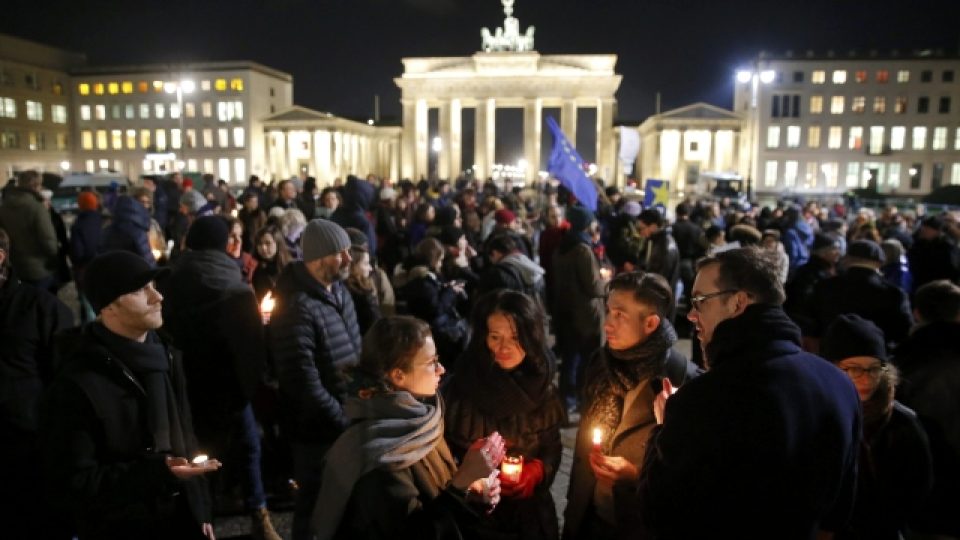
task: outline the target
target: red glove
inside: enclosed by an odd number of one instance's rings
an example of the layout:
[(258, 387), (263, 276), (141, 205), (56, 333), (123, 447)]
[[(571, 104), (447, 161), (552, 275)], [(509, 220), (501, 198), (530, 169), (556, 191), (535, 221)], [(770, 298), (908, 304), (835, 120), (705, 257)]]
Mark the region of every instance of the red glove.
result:
[(501, 494), (506, 497), (521, 499), (525, 499), (532, 496), (537, 486), (542, 482), (544, 475), (543, 462), (538, 459), (532, 459), (523, 463), (523, 467), (520, 479), (515, 483), (509, 482), (501, 475)]

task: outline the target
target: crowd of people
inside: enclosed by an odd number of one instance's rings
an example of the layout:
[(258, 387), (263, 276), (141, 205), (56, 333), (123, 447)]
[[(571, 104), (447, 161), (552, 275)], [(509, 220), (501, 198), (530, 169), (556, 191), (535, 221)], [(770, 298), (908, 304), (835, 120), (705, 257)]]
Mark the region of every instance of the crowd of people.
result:
[[(0, 478), (15, 500), (3, 507), (14, 538), (214, 538), (213, 516), (235, 506), (249, 515), (252, 538), (279, 539), (267, 501), (293, 497), (292, 538), (530, 538), (534, 539), (705, 538), (960, 538), (956, 501), (960, 499), (960, 218), (951, 212), (929, 215), (808, 202), (759, 207), (727, 200), (685, 200), (667, 213), (611, 186), (601, 191), (594, 212), (554, 181), (524, 186), (467, 180), (410, 182), (351, 176), (323, 188), (311, 177), (233, 187), (215, 178), (151, 177), (127, 193), (80, 192), (69, 229), (53, 208), (36, 171), (26, 171), (1, 191), (0, 216), (0, 452), (6, 464)], [(563, 521), (550, 488), (561, 467), (561, 428), (577, 427)], [(72, 280), (80, 308), (74, 313), (56, 295)], [(692, 340), (691, 359), (676, 348), (681, 338)]]

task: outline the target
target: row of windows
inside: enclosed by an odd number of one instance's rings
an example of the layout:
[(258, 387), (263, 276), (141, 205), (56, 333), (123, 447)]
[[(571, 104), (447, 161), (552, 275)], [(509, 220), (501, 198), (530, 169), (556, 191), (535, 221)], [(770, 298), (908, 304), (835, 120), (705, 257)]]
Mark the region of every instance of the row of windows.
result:
[(32, 131), (28, 131), (24, 133), (14, 130), (4, 130), (0, 132), (0, 149), (23, 149), (40, 151), (45, 150), (68, 150), (69, 138), (67, 133), (55, 133), (51, 134), (42, 132)]
[[(851, 81), (855, 83), (864, 83), (873, 82), (883, 84), (890, 82), (892, 74), (896, 83), (908, 83), (911, 79), (911, 71), (904, 69), (892, 72), (886, 69), (873, 70), (875, 71), (861, 70), (814, 70), (810, 72), (810, 83), (815, 84), (825, 84), (828, 80), (834, 84), (845, 84)], [(955, 70), (941, 70), (937, 72), (931, 69), (919, 71), (919, 81), (923, 83), (932, 83), (936, 79), (944, 83), (952, 83), (955, 79)], [(803, 83), (805, 79), (805, 71), (793, 71), (793, 83)], [(783, 72), (776, 72), (774, 80), (779, 83), (783, 83)]]
[[(834, 189), (841, 187), (841, 172), (843, 172), (842, 187), (846, 188), (875, 187), (882, 190), (895, 190), (900, 188), (902, 177), (909, 180), (909, 188), (913, 190), (920, 189), (923, 176), (923, 163), (912, 163), (905, 168), (902, 163), (870, 162), (848, 162), (842, 165), (838, 162), (801, 162), (794, 160), (779, 161), (769, 160), (764, 163), (763, 187), (767, 188)], [(946, 163), (936, 162), (931, 168), (931, 189), (943, 186), (947, 170)], [(949, 170), (949, 184), (960, 185), (960, 163), (952, 163)]]
[[(45, 108), (42, 102), (30, 100), (25, 100), (24, 105), (25, 115), (28, 120), (35, 121), (43, 121)], [(0, 97), (0, 118), (9, 118), (14, 119), (18, 117), (18, 109), (16, 99), (5, 97)], [(67, 110), (66, 105), (50, 104), (50, 118), (53, 123), (63, 124), (67, 124)]]
[[(894, 126), (889, 128), (889, 139), (887, 135), (888, 129), (884, 126), (869, 126), (869, 154), (882, 154), (896, 150), (904, 150), (907, 146), (908, 129), (904, 126)], [(913, 150), (927, 150), (929, 141), (929, 150), (947, 150), (949, 129), (945, 127), (935, 127), (931, 130), (923, 126), (916, 126), (909, 130), (910, 137), (909, 148)], [(827, 136), (826, 140), (828, 149), (841, 149), (845, 147), (850, 150), (863, 150), (865, 142), (865, 129), (862, 125), (847, 128), (846, 146), (844, 143), (844, 128), (840, 126), (829, 126), (826, 131)], [(788, 148), (801, 148), (802, 126), (769, 126), (766, 135), (766, 149), (777, 149), (782, 145)], [(821, 149), (823, 128), (819, 126), (807, 126), (806, 148)], [(960, 128), (955, 128), (952, 149), (960, 151)], [(785, 133), (785, 140), (781, 140)]]
[[(179, 119), (181, 115), (181, 108), (179, 103), (158, 103), (150, 104), (144, 103), (136, 104), (129, 103), (125, 104), (113, 104), (109, 106), (110, 120), (158, 119)], [(216, 102), (217, 118), (220, 122), (238, 121), (243, 119), (243, 103), (239, 101)], [(103, 104), (85, 105), (79, 106), (79, 116), (81, 120), (107, 120), (108, 106)], [(183, 117), (188, 118), (198, 118), (198, 104), (193, 102), (184, 102), (183, 107)], [(212, 118), (214, 104), (210, 102), (201, 102), (199, 106), (199, 116), (203, 118)]]
[[(197, 90), (197, 85), (193, 80), (170, 81), (155, 80), (151, 81), (141, 80), (136, 82), (129, 80), (125, 81), (118, 81), (85, 83), (77, 83), (77, 93), (82, 96), (93, 95), (111, 95), (139, 93), (144, 94), (165, 92), (171, 94), (177, 93), (190, 94)], [(201, 80), (199, 84), (199, 91), (208, 92), (212, 89), (218, 92), (224, 92), (228, 91), (239, 92), (244, 92), (244, 82), (242, 78), (219, 78), (212, 80)]]
[(200, 130), (200, 140), (198, 145), (197, 130), (193, 129), (180, 130), (180, 129), (145, 129), (81, 130), (80, 135), (80, 145), (82, 150), (146, 150), (165, 151), (169, 149), (194, 148), (243, 148), (245, 144), (245, 128), (237, 127), (231, 130), (226, 128)]
[[(36, 72), (28, 72), (23, 74), (24, 86), (37, 91), (44, 89)], [(15, 74), (0, 67), (0, 85), (7, 86), (15, 86), (16, 79)], [(54, 96), (62, 96), (64, 92), (64, 85), (58, 80), (53, 80), (50, 85), (50, 90)]]
[[(771, 118), (796, 118), (801, 116), (800, 103), (800, 94), (776, 94), (771, 97)], [(829, 96), (829, 113), (836, 115), (843, 114), (847, 109), (847, 96)], [(852, 96), (849, 100), (849, 112), (860, 114), (866, 112), (868, 105), (868, 96)], [(887, 96), (873, 96), (869, 106), (872, 112), (878, 114), (886, 114), (888, 107)], [(813, 115), (822, 114), (824, 110), (825, 97), (821, 95), (812, 95), (809, 99), (809, 113)], [(908, 98), (901, 96), (892, 99), (892, 113), (897, 114), (904, 114), (908, 112)], [(915, 112), (921, 114), (929, 113), (931, 109), (931, 99), (927, 96), (921, 96), (917, 98)], [(937, 105), (937, 112), (941, 114), (947, 114), (951, 112), (952, 102), (950, 96), (940, 96)]]
[[(146, 173), (163, 173), (181, 169), (193, 171), (217, 171), (217, 177), (232, 183), (245, 181), (247, 177), (246, 159), (242, 158), (231, 159), (227, 158), (217, 159), (188, 159), (184, 161), (168, 160), (157, 161), (150, 159), (142, 161), (142, 170)], [(85, 161), (85, 171), (92, 173), (108, 169), (124, 172), (126, 164), (123, 160), (89, 159)]]

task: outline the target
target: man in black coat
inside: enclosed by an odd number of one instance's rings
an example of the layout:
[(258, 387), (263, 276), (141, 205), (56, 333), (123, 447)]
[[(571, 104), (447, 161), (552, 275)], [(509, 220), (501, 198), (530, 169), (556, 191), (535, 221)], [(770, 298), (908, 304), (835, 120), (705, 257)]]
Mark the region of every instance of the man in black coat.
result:
[(352, 227), (361, 231), (367, 236), (369, 255), (372, 263), (376, 261), (377, 236), (373, 225), (366, 214), (374, 201), (375, 189), (371, 183), (350, 174), (343, 189), (343, 203), (333, 213), (330, 219), (344, 228)]
[(917, 532), (946, 537), (960, 537), (960, 515), (956, 511), (956, 501), (960, 499), (960, 401), (956, 398), (960, 390), (960, 287), (946, 280), (931, 282), (917, 290), (914, 301), (914, 313), (918, 323), (909, 336), (899, 345), (894, 354), (894, 363), (900, 369), (901, 383), (897, 391), (897, 399), (915, 411), (928, 436), (933, 460), (934, 483), (932, 491), (920, 510), (920, 514), (912, 525)]
[[(676, 291), (680, 276), (680, 257), (678, 248), (661, 213), (655, 209), (647, 209), (640, 213), (637, 224), (637, 232), (645, 241), (641, 254), (639, 268), (647, 272), (652, 272), (660, 275), (666, 279), (672, 291)], [(672, 305), (666, 315), (672, 322), (675, 312), (675, 305)]]
[(690, 205), (686, 203), (679, 203), (675, 210), (676, 219), (671, 228), (671, 232), (678, 248), (680, 260), (680, 278), (683, 283), (684, 294), (688, 296), (696, 273), (694, 267), (696, 260), (705, 254), (705, 241), (704, 236), (705, 232), (703, 228), (689, 219), (691, 211)]
[(155, 332), (162, 324), (161, 299), (152, 282), (163, 270), (152, 269), (143, 259), (123, 250), (98, 256), (89, 265), (84, 291), (100, 319), (63, 337), (60, 345), (65, 360), (43, 401), (41, 412), (41, 446), (52, 499), (72, 509), (79, 538), (198, 539), (213, 538), (209, 500), (203, 475), (220, 468), (216, 459), (188, 461), (198, 455), (180, 356), (163, 342)]
[(879, 269), (884, 264), (884, 254), (879, 245), (871, 240), (855, 240), (848, 245), (847, 255), (841, 263), (846, 269), (843, 273), (821, 281), (815, 286), (805, 316), (809, 317), (810, 327), (804, 329), (804, 336), (809, 337), (813, 351), (818, 348), (817, 341), (828, 326), (839, 314), (852, 313), (872, 321), (881, 329), (890, 344), (897, 344), (906, 337), (912, 324), (912, 317), (907, 294), (885, 280)]
[(850, 378), (819, 357), (801, 351), (799, 330), (779, 307), (785, 298), (774, 257), (753, 247), (718, 253), (701, 261), (692, 291), (692, 309), (688, 316), (700, 337), (709, 371), (691, 381), (670, 398), (667, 386), (658, 396), (653, 409), (662, 425), (655, 429), (648, 442), (639, 488), (641, 516), (650, 535), (659, 539), (722, 538), (813, 538), (819, 531), (837, 531), (844, 523), (853, 504), (861, 426), (860, 401)]
[[(0, 228), (0, 461), (11, 465), (0, 470), (0, 483), (9, 494), (17, 494), (0, 511), (0, 516), (5, 517), (8, 524), (29, 524), (30, 529), (23, 529), (23, 537), (33, 536), (42, 537), (58, 525), (48, 511), (42, 488), (40, 464), (35, 460), (39, 450), (37, 440), (39, 403), (42, 392), (52, 381), (54, 368), (54, 334), (73, 325), (73, 316), (68, 307), (47, 291), (22, 283), (17, 277), (10, 260), (11, 245), (8, 234)], [(18, 535), (7, 530), (12, 538)]]
[(272, 316), (269, 341), (278, 375), (281, 397), (288, 411), (294, 450), (294, 474), (299, 487), (294, 511), (293, 538), (297, 540), (311, 538), (310, 519), (319, 492), (323, 458), (332, 444), (349, 424), (342, 407), (346, 394), (345, 371), (358, 363), (361, 342), (354, 304), (343, 281), (348, 276), (351, 259), (349, 252), (350, 240), (344, 229), (331, 221), (314, 219), (306, 227), (301, 238), (304, 260), (289, 264), (280, 275), (275, 292), (277, 304)]
[(199, 443), (204, 450), (221, 458), (231, 472), (240, 480), (246, 511), (250, 515), (252, 538), (279, 540), (269, 517), (261, 474), (261, 451), (260, 436), (251, 403), (265, 372), (267, 350), (264, 330), (253, 290), (243, 280), (239, 267), (226, 251), (229, 228), (226, 220), (219, 216), (205, 216), (194, 221), (186, 236), (186, 250), (176, 261), (169, 276), (159, 281), (158, 286), (167, 300), (163, 303), (164, 329), (173, 337), (174, 343), (183, 353), (188, 393), (193, 412), (195, 429)]
[(915, 235), (916, 239), (913, 245), (908, 250), (907, 256), (911, 272), (913, 276), (914, 292), (925, 284), (936, 280), (945, 279), (956, 282), (960, 279), (960, 248), (944, 234), (945, 225), (943, 219), (938, 216), (932, 216), (923, 220), (919, 229)]
[(783, 308), (800, 328), (803, 335), (811, 335), (811, 328), (816, 323), (810, 320), (808, 315), (813, 311), (812, 300), (814, 288), (819, 282), (836, 275), (836, 267), (841, 255), (839, 245), (833, 237), (822, 233), (816, 233), (808, 262), (798, 267), (786, 285), (786, 300)]

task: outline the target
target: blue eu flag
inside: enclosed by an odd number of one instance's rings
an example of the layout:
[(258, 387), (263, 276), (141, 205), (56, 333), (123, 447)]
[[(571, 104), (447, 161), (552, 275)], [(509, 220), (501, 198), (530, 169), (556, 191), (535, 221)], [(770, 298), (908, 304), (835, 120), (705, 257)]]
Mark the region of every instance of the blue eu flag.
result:
[(644, 208), (650, 208), (656, 206), (663, 206), (665, 209), (669, 202), (669, 182), (665, 180), (651, 179), (646, 179), (645, 189)]
[(576, 197), (584, 207), (595, 212), (597, 208), (597, 191), (594, 183), (584, 171), (582, 158), (569, 142), (556, 122), (552, 117), (547, 117), (547, 123), (554, 137), (554, 146), (547, 165), (547, 171), (554, 177)]

